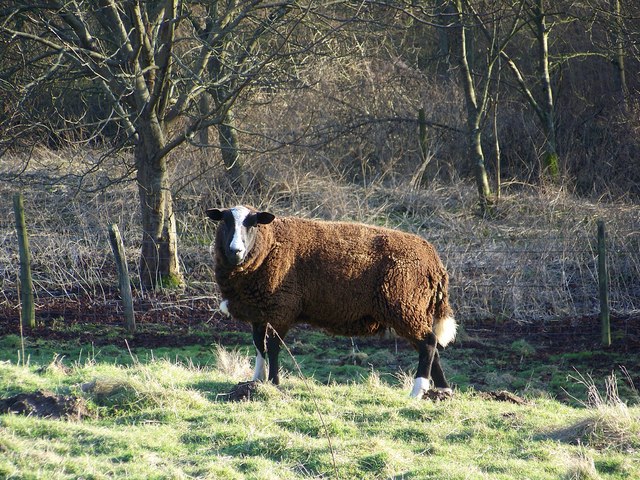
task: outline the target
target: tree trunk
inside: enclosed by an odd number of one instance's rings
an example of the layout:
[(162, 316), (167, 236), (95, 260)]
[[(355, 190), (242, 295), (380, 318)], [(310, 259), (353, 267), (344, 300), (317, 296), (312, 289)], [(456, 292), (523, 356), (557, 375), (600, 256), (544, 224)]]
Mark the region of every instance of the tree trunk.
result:
[(554, 102), (549, 69), (548, 36), (549, 32), (546, 23), (546, 15), (543, 4), (543, 0), (537, 0), (536, 9), (536, 27), (538, 46), (538, 53), (539, 71), (543, 97), (541, 104), (543, 113), (542, 117), (543, 129), (545, 134), (543, 168), (544, 174), (549, 176), (555, 182), (559, 176), (559, 160), (557, 150), (555, 122)]
[(232, 112), (229, 110), (225, 113), (223, 121), (218, 127), (218, 132), (222, 159), (229, 179), (235, 189), (241, 192), (247, 188), (249, 184), (248, 178), (245, 173), (240, 155), (237, 136), (234, 126), (234, 120)]
[[(200, 114), (203, 118), (208, 115), (211, 109), (211, 100), (208, 94), (204, 93), (201, 97), (199, 102), (200, 108)], [(203, 146), (207, 146), (209, 143), (209, 128), (202, 128), (199, 132), (199, 143)]]
[[(499, 84), (496, 88), (495, 100), (493, 108), (493, 141), (495, 161), (495, 173), (496, 181), (495, 183), (496, 187), (495, 194), (496, 202), (501, 198), (501, 152), (498, 128), (498, 110)], [(500, 79), (500, 73), (498, 73), (498, 84)]]
[(474, 174), (479, 196), (479, 203), (482, 214), (486, 214), (488, 206), (491, 204), (491, 191), (485, 166), (485, 158), (483, 152), (481, 138), (481, 129), (477, 126), (471, 128), (469, 133), (470, 151), (474, 167)]
[(168, 179), (166, 159), (157, 157), (158, 148), (149, 148), (146, 142), (140, 140), (135, 150), (135, 156), (137, 168), (137, 175), (142, 221), (142, 244), (140, 264), (140, 278), (142, 286), (149, 289), (165, 286), (179, 286), (183, 280), (180, 271), (177, 254), (177, 234), (176, 225)]
[(486, 214), (487, 208), (491, 202), (491, 194), (482, 146), (482, 134), (480, 126), (483, 112), (481, 105), (485, 102), (478, 102), (476, 91), (467, 54), (467, 44), (465, 28), (462, 15), (462, 3), (458, 0), (457, 6), (458, 10), (460, 49), (459, 59), (461, 68), (462, 80), (465, 97), (465, 101), (467, 112), (467, 138), (469, 146), (469, 152), (479, 196), (479, 202), (482, 214)]
[(627, 99), (629, 92), (626, 78), (625, 65), (625, 55), (623, 41), (623, 37), (624, 27), (622, 17), (620, 0), (611, 0), (611, 8), (613, 17), (612, 34), (612, 38), (614, 46), (614, 54), (613, 63), (615, 67), (615, 76), (617, 93), (620, 98), (621, 105), (626, 108)]
[(450, 36), (450, 26), (455, 20), (455, 10), (452, 4), (451, 0), (435, 0), (434, 9), (436, 18), (438, 41), (438, 50), (437, 52), (439, 71), (448, 78), (451, 67), (451, 48), (449, 34)]

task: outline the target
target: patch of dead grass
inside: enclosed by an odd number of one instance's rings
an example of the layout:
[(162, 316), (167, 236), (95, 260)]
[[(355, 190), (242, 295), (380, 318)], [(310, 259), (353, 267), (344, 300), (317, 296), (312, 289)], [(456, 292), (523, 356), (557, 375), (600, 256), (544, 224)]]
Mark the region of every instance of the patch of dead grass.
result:
[(249, 357), (236, 349), (228, 349), (221, 345), (216, 345), (214, 349), (214, 353), (216, 360), (216, 370), (223, 375), (237, 381), (244, 380), (252, 375), (252, 369)]
[(600, 451), (613, 450), (628, 453), (635, 453), (640, 451), (640, 411), (636, 408), (630, 408), (618, 395), (616, 375), (612, 373), (605, 381), (606, 390), (604, 394), (600, 392), (591, 377), (579, 374), (574, 379), (586, 386), (587, 390), (587, 400), (581, 403), (589, 410), (586, 416), (573, 424), (548, 433), (549, 438), (565, 443), (590, 447)]

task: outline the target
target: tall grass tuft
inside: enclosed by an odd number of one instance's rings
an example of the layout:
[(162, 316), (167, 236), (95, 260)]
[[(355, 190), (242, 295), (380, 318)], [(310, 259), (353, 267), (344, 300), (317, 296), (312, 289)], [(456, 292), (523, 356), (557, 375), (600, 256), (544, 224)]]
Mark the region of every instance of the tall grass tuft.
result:
[(104, 414), (119, 416), (134, 416), (143, 414), (157, 419), (175, 416), (186, 409), (200, 409), (207, 402), (199, 392), (185, 385), (185, 372), (189, 378), (201, 375), (196, 368), (172, 363), (162, 358), (147, 364), (137, 363), (132, 366), (104, 368), (100, 373), (80, 386), (83, 393), (95, 403)]
[(237, 349), (228, 349), (223, 346), (218, 344), (214, 348), (215, 363), (217, 371), (224, 376), (235, 381), (240, 381), (251, 377), (252, 370), (250, 360), (246, 354)]
[(588, 446), (598, 450), (614, 450), (622, 452), (635, 452), (640, 451), (640, 412), (636, 409), (630, 409), (626, 403), (622, 401), (618, 393), (618, 379), (614, 372), (605, 379), (605, 389), (603, 394), (591, 376), (578, 373), (572, 379), (586, 388), (586, 400), (579, 401), (588, 411), (586, 417), (571, 425), (555, 432), (550, 437), (566, 443)]
[(568, 469), (566, 473), (562, 478), (565, 480), (597, 480), (601, 478), (598, 474), (595, 466), (594, 459), (589, 456), (582, 448), (577, 456), (573, 456), (567, 461)]

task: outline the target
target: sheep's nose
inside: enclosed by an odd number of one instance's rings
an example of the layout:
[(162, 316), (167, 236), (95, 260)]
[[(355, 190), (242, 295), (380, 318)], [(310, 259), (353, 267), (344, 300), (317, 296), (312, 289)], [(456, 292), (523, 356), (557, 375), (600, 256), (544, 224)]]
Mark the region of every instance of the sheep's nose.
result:
[(245, 249), (243, 248), (231, 248), (230, 251), (231, 256), (233, 257), (236, 262), (236, 263), (240, 263), (244, 258), (245, 254)]

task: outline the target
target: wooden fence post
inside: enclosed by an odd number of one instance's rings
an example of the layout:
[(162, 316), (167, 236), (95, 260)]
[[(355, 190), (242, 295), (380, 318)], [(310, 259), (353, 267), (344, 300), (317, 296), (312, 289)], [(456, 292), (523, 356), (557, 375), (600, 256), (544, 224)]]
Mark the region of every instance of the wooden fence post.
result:
[(118, 228), (116, 224), (109, 225), (109, 239), (117, 265), (119, 280), (119, 287), (124, 311), (126, 330), (130, 333), (135, 332), (135, 317), (129, 273), (126, 259), (126, 255), (122, 239)]
[(31, 258), (24, 211), (24, 205), (22, 193), (16, 193), (13, 197), (13, 204), (18, 241), (20, 262), (20, 274), (19, 289), (21, 308), (21, 325), (24, 327), (35, 328), (35, 310), (32, 279), (31, 274)]
[(606, 260), (605, 230), (604, 221), (598, 220), (597, 222), (598, 232), (597, 236), (598, 240), (598, 279), (599, 287), (600, 309), (601, 335), (601, 339), (603, 347), (609, 347), (611, 343), (610, 316), (609, 299), (609, 290)]
[(422, 162), (426, 162), (428, 157), (427, 144), (427, 131), (426, 116), (425, 112), (424, 107), (421, 107), (418, 112), (419, 138), (419, 144)]

